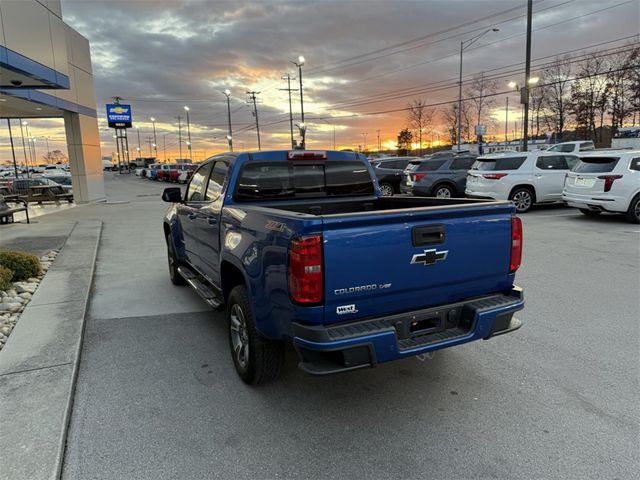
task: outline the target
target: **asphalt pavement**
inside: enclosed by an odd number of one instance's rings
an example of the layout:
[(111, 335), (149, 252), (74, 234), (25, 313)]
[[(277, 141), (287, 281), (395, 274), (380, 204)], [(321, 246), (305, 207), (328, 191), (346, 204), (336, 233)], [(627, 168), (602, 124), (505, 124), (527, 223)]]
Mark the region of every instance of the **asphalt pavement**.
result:
[(529, 479), (533, 478), (630, 479), (640, 471), (639, 440), (639, 359), (640, 226), (627, 224), (618, 216), (588, 218), (571, 209), (554, 206), (539, 208), (524, 216), (525, 254), (516, 282), (525, 289), (526, 309), (518, 315), (525, 325), (515, 333), (438, 352), (432, 359), (409, 359), (336, 376), (312, 378), (297, 369), (295, 354), (290, 350), (282, 380), (256, 388), (241, 383), (232, 366), (222, 313), (211, 312), (189, 288), (172, 286), (168, 277), (161, 219), (165, 206), (158, 197), (164, 185), (130, 177), (109, 174), (106, 183), (109, 202), (54, 215), (101, 219), (103, 226), (63, 469), (63, 479), (350, 478)]

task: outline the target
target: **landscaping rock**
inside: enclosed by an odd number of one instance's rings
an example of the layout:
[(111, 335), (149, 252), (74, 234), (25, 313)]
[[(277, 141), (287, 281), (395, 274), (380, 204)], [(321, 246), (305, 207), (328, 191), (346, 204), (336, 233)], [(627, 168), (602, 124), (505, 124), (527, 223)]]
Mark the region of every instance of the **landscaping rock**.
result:
[(32, 296), (32, 294), (28, 292), (23, 292), (18, 295), (21, 299), (30, 300)]
[(16, 294), (11, 296), (16, 296), (21, 293), (28, 293), (33, 294), (37, 288), (37, 285), (33, 284), (17, 284), (16, 287)]

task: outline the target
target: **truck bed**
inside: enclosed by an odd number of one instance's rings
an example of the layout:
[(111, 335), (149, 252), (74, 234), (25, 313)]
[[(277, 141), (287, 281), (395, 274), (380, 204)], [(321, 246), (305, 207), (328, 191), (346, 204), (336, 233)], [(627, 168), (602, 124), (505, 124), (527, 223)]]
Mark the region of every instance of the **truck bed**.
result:
[(310, 201), (299, 200), (291, 201), (266, 202), (252, 205), (252, 207), (262, 207), (304, 214), (312, 216), (343, 215), (364, 212), (377, 212), (386, 211), (395, 212), (399, 210), (425, 208), (432, 210), (439, 208), (445, 208), (449, 211), (453, 206), (462, 208), (490, 204), (506, 204), (510, 202), (475, 199), (450, 199), (422, 197), (418, 198), (414, 197), (395, 196), (391, 197), (339, 200), (326, 200), (319, 204), (317, 199)]

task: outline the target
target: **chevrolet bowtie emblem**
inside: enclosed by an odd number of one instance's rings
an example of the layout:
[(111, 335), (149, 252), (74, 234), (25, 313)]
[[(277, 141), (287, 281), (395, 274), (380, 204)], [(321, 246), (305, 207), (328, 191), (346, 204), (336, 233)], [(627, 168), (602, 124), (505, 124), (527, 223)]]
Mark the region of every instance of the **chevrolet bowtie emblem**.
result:
[(424, 253), (420, 254), (415, 254), (412, 258), (410, 263), (412, 264), (433, 265), (438, 261), (446, 259), (449, 251), (436, 251), (436, 249), (432, 249), (428, 250), (424, 250)]

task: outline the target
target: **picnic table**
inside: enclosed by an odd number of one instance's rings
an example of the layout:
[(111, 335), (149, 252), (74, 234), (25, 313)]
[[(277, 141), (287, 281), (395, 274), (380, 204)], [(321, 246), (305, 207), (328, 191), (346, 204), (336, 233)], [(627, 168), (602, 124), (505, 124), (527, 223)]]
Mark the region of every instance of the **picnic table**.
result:
[(4, 201), (6, 202), (10, 202), (15, 203), (21, 202), (19, 199), (20, 195), (18, 194), (13, 194), (11, 190), (8, 186), (0, 186), (0, 196), (4, 197)]
[(73, 200), (73, 193), (67, 193), (60, 185), (35, 185), (29, 187), (28, 195), (21, 197), (29, 202), (36, 202), (40, 204), (45, 201), (53, 201), (57, 203), (61, 200), (67, 200), (70, 204)]

